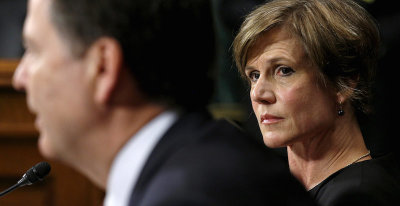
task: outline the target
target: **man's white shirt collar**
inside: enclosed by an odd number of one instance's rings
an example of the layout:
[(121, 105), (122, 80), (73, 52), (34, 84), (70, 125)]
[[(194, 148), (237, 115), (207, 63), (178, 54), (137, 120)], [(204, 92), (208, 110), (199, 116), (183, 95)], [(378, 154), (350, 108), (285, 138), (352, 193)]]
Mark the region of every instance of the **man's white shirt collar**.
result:
[(108, 179), (104, 204), (106, 206), (124, 206), (128, 205), (134, 187), (147, 159), (155, 146), (164, 134), (178, 118), (178, 113), (175, 111), (166, 111), (159, 115), (148, 123), (127, 142), (119, 152), (113, 161)]

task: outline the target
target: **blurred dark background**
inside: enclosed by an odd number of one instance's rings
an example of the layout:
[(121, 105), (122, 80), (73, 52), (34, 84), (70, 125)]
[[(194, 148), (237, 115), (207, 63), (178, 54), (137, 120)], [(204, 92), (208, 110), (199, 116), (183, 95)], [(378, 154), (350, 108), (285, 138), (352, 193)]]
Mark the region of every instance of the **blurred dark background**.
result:
[(376, 112), (367, 120), (369, 122), (365, 125), (362, 125), (364, 130), (367, 143), (370, 149), (376, 154), (384, 153), (389, 151), (393, 152), (397, 155), (397, 159), (400, 160), (400, 151), (398, 148), (400, 142), (399, 129), (400, 118), (400, 113), (398, 108), (399, 104), (398, 92), (400, 88), (398, 74), (399, 74), (397, 66), (398, 60), (398, 51), (400, 44), (400, 9), (391, 2), (380, 0), (374, 1), (365, 1), (371, 3), (364, 3), (364, 5), (369, 12), (376, 18), (381, 34), (381, 38), (380, 59), (376, 78), (375, 95), (373, 103)]
[(26, 0), (0, 0), (0, 59), (11, 58), (19, 58), (22, 54), (23, 51), (22, 46), (21, 39), (22, 25), (25, 17), (26, 11)]

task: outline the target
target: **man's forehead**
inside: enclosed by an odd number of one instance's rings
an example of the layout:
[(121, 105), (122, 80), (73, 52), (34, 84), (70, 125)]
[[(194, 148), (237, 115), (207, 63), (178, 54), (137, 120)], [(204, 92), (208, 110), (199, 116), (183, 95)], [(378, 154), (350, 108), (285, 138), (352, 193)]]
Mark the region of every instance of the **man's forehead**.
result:
[(41, 26), (42, 25), (38, 23), (44, 23), (49, 20), (48, 8), (49, 4), (49, 0), (29, 0), (28, 3), (27, 17), (26, 17), (24, 25), (24, 30), (29, 30), (34, 29)]
[(33, 16), (38, 16), (47, 18), (49, 17), (48, 13), (49, 11), (49, 7), (51, 0), (28, 0), (27, 11), (28, 12), (27, 15), (32, 17)]
[(24, 23), (22, 36), (25, 46), (35, 46), (36, 43), (40, 42), (40, 38), (47, 38), (42, 35), (48, 36), (49, 33), (52, 33), (52, 27), (50, 19), (49, 10), (48, 10), (51, 0), (28, 0), (27, 15)]

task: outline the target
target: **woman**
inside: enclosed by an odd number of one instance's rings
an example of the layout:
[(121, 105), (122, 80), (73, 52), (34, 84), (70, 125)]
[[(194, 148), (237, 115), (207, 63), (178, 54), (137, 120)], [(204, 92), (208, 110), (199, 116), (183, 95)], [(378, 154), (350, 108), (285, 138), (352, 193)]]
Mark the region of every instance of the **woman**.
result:
[(251, 85), (250, 93), (253, 109), (258, 121), (266, 145), (273, 148), (286, 147), (290, 169), (320, 205), (388, 205), (399, 204), (400, 189), (399, 168), (394, 158), (390, 155), (372, 159), (370, 152), (367, 148), (357, 120), (357, 114), (369, 112), (370, 92), (371, 82), (377, 62), (379, 39), (378, 29), (373, 19), (362, 7), (352, 0), (275, 0), (261, 6), (248, 15), (233, 43), (234, 57), (239, 70)]

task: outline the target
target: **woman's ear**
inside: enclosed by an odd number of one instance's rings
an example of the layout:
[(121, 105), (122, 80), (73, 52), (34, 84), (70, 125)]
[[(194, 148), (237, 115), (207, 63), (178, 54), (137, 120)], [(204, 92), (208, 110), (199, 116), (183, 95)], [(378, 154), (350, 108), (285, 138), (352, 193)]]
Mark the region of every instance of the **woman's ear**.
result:
[(123, 65), (123, 54), (122, 49), (118, 41), (112, 38), (106, 37), (102, 37), (94, 42), (90, 48), (87, 55), (89, 55), (88, 61), (90, 75), (92, 78), (94, 97), (95, 103), (100, 104), (108, 104), (111, 100), (114, 91), (118, 83)]
[(350, 79), (346, 79), (346, 80), (341, 82), (342, 87), (341, 85), (340, 91), (337, 92), (337, 102), (341, 104), (345, 102), (351, 98), (354, 94), (355, 88), (356, 90), (358, 79), (359, 81), (359, 76), (356, 76)]

